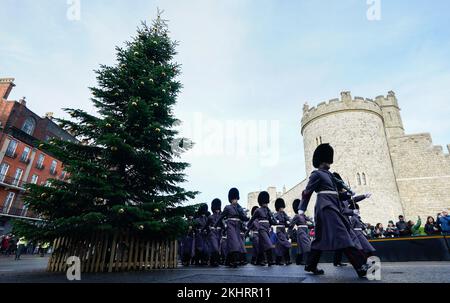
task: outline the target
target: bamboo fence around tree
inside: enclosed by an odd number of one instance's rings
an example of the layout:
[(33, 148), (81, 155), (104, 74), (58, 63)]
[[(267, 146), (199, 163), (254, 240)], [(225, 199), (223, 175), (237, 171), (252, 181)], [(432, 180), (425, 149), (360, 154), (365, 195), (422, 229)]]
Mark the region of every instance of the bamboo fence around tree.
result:
[(176, 240), (149, 240), (141, 238), (128, 232), (123, 232), (112, 235), (104, 233), (97, 233), (88, 238), (66, 237), (59, 238), (54, 241), (53, 250), (48, 263), (47, 271), (52, 272), (65, 272), (71, 266), (66, 263), (69, 257), (74, 256), (80, 258), (81, 268), (81, 272), (87, 273), (129, 271), (176, 268), (178, 263), (178, 247)]

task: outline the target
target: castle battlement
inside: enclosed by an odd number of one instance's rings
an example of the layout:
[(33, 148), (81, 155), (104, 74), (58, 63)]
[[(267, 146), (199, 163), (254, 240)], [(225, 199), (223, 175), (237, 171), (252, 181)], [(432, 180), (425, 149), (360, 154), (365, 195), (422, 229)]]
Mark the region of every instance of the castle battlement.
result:
[(321, 102), (314, 107), (309, 107), (306, 102), (303, 108), (303, 116), (301, 122), (302, 135), (305, 127), (307, 125), (312, 121), (323, 116), (342, 111), (362, 111), (371, 112), (379, 116), (383, 120), (383, 116), (381, 106), (391, 99), (389, 94), (388, 97), (380, 96), (384, 99), (377, 98), (375, 102), (371, 99), (360, 97), (356, 97), (352, 99), (350, 92), (341, 92), (341, 99), (336, 98), (332, 99), (327, 102)]

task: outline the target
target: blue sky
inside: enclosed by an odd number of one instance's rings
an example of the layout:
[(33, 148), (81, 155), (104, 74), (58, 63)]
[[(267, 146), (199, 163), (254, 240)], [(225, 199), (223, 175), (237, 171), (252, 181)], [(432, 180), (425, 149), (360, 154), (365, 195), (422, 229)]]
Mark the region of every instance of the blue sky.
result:
[(183, 74), (180, 79), (184, 86), (176, 110), (177, 116), (184, 121), (180, 131), (188, 136), (192, 125), (200, 114), (205, 124), (220, 124), (229, 121), (273, 121), (277, 123), (279, 159), (273, 165), (262, 165), (259, 156), (199, 152), (199, 144), (182, 158), (192, 164), (186, 186), (203, 192), (195, 202), (209, 202), (217, 196), (226, 202), (228, 189), (233, 186), (239, 187), (244, 202), (249, 191), (265, 189), (269, 185), (290, 188), (305, 177), (302, 139), (300, 133), (300, 122), (303, 104), (306, 100), (311, 105), (337, 97), (341, 91), (350, 90), (352, 95), (373, 98), (394, 89), (399, 100), (407, 133), (431, 132), (435, 144), (445, 145), (450, 143), (450, 38), (450, 2), (446, 0), (425, 1), (381, 0), (381, 21), (369, 21), (365, 15), (369, 7), (365, 0), (320, 1), (230, 0), (151, 1), (135, 0), (81, 0), (80, 21), (67, 20), (68, 0), (3, 0), (0, 15), (0, 77), (15, 76), (17, 85), (10, 98), (15, 99), (26, 96), (30, 108), (38, 113), (54, 112), (56, 116), (63, 116), (62, 107), (73, 107), (93, 111), (87, 87), (95, 85), (94, 69), (100, 64), (114, 64), (114, 46), (121, 45), (132, 36), (141, 20), (152, 20), (158, 7), (165, 10), (164, 16), (168, 19), (172, 37), (180, 42), (176, 60), (183, 65)]

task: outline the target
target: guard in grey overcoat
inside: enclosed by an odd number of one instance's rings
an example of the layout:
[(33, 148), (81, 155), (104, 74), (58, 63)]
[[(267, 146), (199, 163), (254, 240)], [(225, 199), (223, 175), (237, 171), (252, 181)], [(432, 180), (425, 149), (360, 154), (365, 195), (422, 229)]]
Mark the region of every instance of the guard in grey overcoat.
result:
[(359, 207), (358, 203), (354, 202), (352, 204), (351, 202), (349, 208), (353, 210), (354, 210), (354, 215), (350, 217), (350, 219), (351, 225), (362, 247), (362, 249), (366, 255), (367, 256), (372, 256), (376, 250), (370, 243), (367, 239), (363, 231), (367, 228), (366, 227), (364, 223), (362, 222), (359, 211)]
[(185, 236), (182, 238), (181, 243), (181, 252), (182, 264), (185, 266), (189, 266), (195, 253), (195, 239), (194, 241), (195, 236), (194, 225), (193, 216), (189, 216), (187, 219), (188, 226), (188, 230)]
[[(254, 220), (252, 223), (247, 225), (247, 234), (249, 235), (250, 241), (252, 244), (252, 251), (251, 264), (253, 265), (257, 265), (260, 261), (261, 263), (261, 256), (259, 244), (259, 224), (258, 220)], [(254, 213), (258, 208), (258, 206), (254, 206), (251, 211), (251, 215), (252, 217)]]
[(290, 256), (291, 243), (290, 243), (286, 227), (289, 227), (291, 220), (284, 210), (286, 207), (285, 202), (282, 198), (278, 198), (275, 202), (275, 206), (276, 212), (274, 215), (274, 219), (276, 220), (276, 225), (274, 226), (277, 239), (275, 246), (276, 262), (277, 265), (282, 265), (282, 259), (284, 258), (285, 265), (289, 265), (292, 264)]
[(334, 150), (329, 144), (321, 144), (315, 149), (313, 157), (313, 166), (318, 169), (312, 172), (307, 185), (305, 189), (302, 193), (302, 198), (299, 213), (304, 215), (313, 192), (317, 192), (317, 198), (314, 211), (315, 231), (315, 238), (311, 245), (311, 250), (304, 270), (316, 274), (324, 274), (323, 270), (317, 268), (322, 251), (334, 251), (342, 249), (345, 254), (356, 271), (359, 277), (366, 276), (368, 267), (365, 263), (365, 259), (361, 255), (352, 239), (350, 232), (351, 227), (342, 212), (342, 205), (340, 201), (337, 186), (333, 176), (329, 170), (330, 166), (333, 162)]
[[(221, 215), (221, 200), (216, 198), (212, 201), (211, 205), (211, 209), (213, 213), (208, 217), (207, 226), (208, 234), (208, 238), (207, 236), (209, 250), (210, 260), (210, 265), (214, 267), (218, 266), (220, 261), (220, 245), (222, 237), (222, 230), (224, 229), (224, 225), (222, 221), (218, 222)], [(217, 227), (214, 226), (218, 223)]]
[[(258, 203), (260, 206), (253, 214), (248, 224), (248, 225), (252, 225), (255, 220), (257, 220), (259, 224), (258, 227), (259, 244), (260, 252), (264, 252), (266, 256), (268, 266), (274, 265), (272, 250), (272, 243), (270, 237), (271, 225), (277, 225), (272, 213), (268, 207), (270, 199), (269, 193), (265, 191), (261, 191), (258, 196)], [(261, 263), (257, 263), (260, 265), (265, 265)]]
[(300, 203), (300, 199), (294, 199), (292, 206), (293, 210), (296, 215), (293, 218), (290, 225), (290, 228), (295, 228), (296, 230), (297, 251), (296, 262), (297, 265), (305, 265), (306, 263), (307, 256), (311, 249), (311, 239), (309, 235), (309, 230), (308, 223), (312, 225), (313, 221), (304, 214), (298, 214), (298, 210)]
[(241, 258), (241, 254), (245, 249), (245, 245), (243, 240), (241, 236), (241, 222), (244, 221), (244, 222), (250, 220), (245, 215), (241, 208), (238, 204), (239, 198), (239, 192), (236, 188), (232, 188), (229, 192), (228, 197), (230, 204), (225, 207), (220, 216), (217, 223), (213, 227), (218, 227), (220, 222), (226, 218), (226, 246), (227, 256), (229, 263), (231, 267), (236, 267), (239, 265)]
[(194, 257), (195, 261), (195, 265), (207, 265), (209, 256), (208, 237), (206, 229), (207, 225), (208, 217), (210, 214), (208, 211), (208, 204), (201, 204), (199, 210), (198, 210), (194, 219), (195, 237), (195, 255)]

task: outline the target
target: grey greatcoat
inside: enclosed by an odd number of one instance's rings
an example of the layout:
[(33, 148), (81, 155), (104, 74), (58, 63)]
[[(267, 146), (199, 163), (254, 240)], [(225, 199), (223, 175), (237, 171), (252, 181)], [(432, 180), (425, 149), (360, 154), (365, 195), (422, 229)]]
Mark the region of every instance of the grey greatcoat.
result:
[(277, 212), (273, 215), (276, 221), (275, 231), (277, 239), (277, 241), (275, 247), (275, 252), (277, 256), (283, 256), (288, 252), (291, 247), (291, 243), (289, 242), (288, 235), (286, 231), (286, 227), (290, 224), (290, 219), (284, 211), (282, 212)]
[(259, 223), (258, 230), (260, 252), (264, 252), (272, 248), (272, 243), (270, 237), (271, 225), (276, 225), (276, 223), (271, 212), (268, 207), (262, 206), (256, 209), (252, 217), (249, 222), (250, 226), (256, 219)]
[(317, 198), (314, 212), (315, 216), (315, 238), (311, 245), (312, 249), (324, 251), (332, 251), (357, 246), (351, 236), (351, 227), (348, 221), (342, 212), (344, 207), (340, 201), (333, 175), (327, 170), (323, 169), (319, 169), (312, 172), (307, 185), (302, 194), (302, 199), (299, 210), (306, 211), (309, 202), (313, 192), (317, 192)]
[(291, 228), (295, 227), (296, 226), (297, 227), (296, 234), (297, 245), (298, 247), (297, 252), (298, 254), (302, 254), (310, 252), (311, 246), (311, 240), (309, 236), (309, 230), (307, 224), (309, 222), (310, 222), (304, 214), (296, 214), (293, 218), (291, 222)]
[(360, 216), (356, 214), (349, 218), (352, 225), (354, 232), (356, 235), (361, 245), (364, 252), (368, 253), (372, 253), (376, 251), (376, 250), (370, 243), (367, 239), (363, 232), (364, 228), (365, 230), (365, 226), (364, 224), (361, 220)]
[[(207, 238), (208, 242), (209, 252), (212, 253), (219, 253), (220, 251), (220, 244), (222, 237), (222, 231), (224, 227), (223, 222), (218, 221), (220, 217), (220, 213), (214, 213), (208, 217), (207, 225), (209, 230)], [(219, 226), (215, 227), (215, 225), (217, 222)]]
[(226, 249), (227, 253), (238, 253), (245, 252), (245, 244), (242, 238), (241, 233), (241, 221), (245, 221), (249, 219), (239, 210), (239, 206), (230, 204), (225, 207), (218, 220), (215, 225), (217, 228), (223, 219), (226, 219)]

